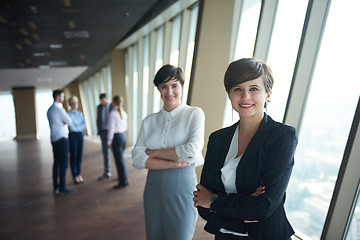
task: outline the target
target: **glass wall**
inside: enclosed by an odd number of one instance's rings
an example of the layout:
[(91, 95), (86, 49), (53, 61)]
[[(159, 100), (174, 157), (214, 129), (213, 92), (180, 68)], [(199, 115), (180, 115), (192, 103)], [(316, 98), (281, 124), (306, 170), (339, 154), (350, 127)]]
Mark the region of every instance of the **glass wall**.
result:
[(350, 224), (346, 234), (346, 240), (359, 240), (360, 238), (360, 202), (359, 193), (360, 189), (358, 187), (358, 192), (355, 201), (351, 218), (350, 219)]
[(15, 137), (16, 137), (16, 129), (15, 112), (13, 98), (10, 92), (0, 92), (0, 101), (2, 106), (0, 112), (0, 140), (11, 139)]
[(159, 111), (162, 107), (162, 103), (158, 89), (151, 86), (154, 75), (164, 64), (169, 64), (182, 67), (185, 72), (185, 85), (183, 89), (183, 95), (182, 99), (185, 103), (188, 95), (188, 90), (194, 49), (198, 11), (198, 5), (194, 5), (177, 13), (162, 24), (143, 36), (126, 48), (125, 63), (126, 61), (126, 88), (130, 90), (127, 96), (127, 104), (133, 108), (129, 112), (129, 121), (131, 121), (131, 135), (134, 143), (136, 141), (141, 122), (148, 114)]

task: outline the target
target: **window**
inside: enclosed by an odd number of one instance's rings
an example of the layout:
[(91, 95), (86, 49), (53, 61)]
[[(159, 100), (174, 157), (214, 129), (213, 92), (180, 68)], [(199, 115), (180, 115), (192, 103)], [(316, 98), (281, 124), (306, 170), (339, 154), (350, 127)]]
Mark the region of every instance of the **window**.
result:
[[(164, 33), (164, 28), (162, 25), (157, 31), (156, 43), (155, 62), (155, 73), (162, 67), (163, 63), (163, 59)], [(160, 109), (160, 94), (157, 88), (155, 86), (154, 90), (153, 101), (153, 112), (158, 112)]]
[(286, 208), (289, 219), (296, 231), (304, 233), (312, 239), (320, 239), (320, 237), (328, 210), (346, 143), (360, 92), (360, 82), (357, 77), (358, 59), (360, 52), (360, 36), (354, 29), (346, 27), (350, 23), (360, 22), (360, 17), (356, 12), (360, 6), (360, 2), (356, 0), (347, 1), (333, 0), (330, 9), (309, 92), (299, 136), (299, 142), (295, 157), (295, 164), (292, 176), (287, 192)]
[(36, 90), (36, 110), (37, 128), (38, 136), (43, 137), (50, 137), (50, 130), (49, 123), (47, 117), (47, 112), (49, 108), (53, 103), (52, 91), (48, 91), (42, 90), (43, 91), (38, 90), (37, 92)]
[(276, 121), (282, 122), (287, 101), (297, 55), (305, 16), (307, 8), (308, 0), (300, 0), (290, 1), (282, 0), (279, 1), (276, 13), (276, 18), (272, 35), (271, 44), (269, 49), (269, 53), (267, 61), (273, 72), (274, 76), (274, 81), (273, 92), (270, 98), (271, 102), (268, 106), (268, 114)]
[(172, 23), (171, 37), (170, 54), (170, 61), (169, 63), (174, 66), (178, 66), (179, 60), (179, 53), (180, 41), (181, 21), (181, 15), (177, 15), (179, 16), (175, 17)]
[(149, 44), (150, 42), (149, 35), (146, 35), (144, 38), (144, 46), (143, 51), (144, 49), (143, 56), (143, 74), (142, 83), (142, 111), (141, 120), (145, 118), (147, 116), (148, 112), (147, 113), (148, 107), (148, 101), (149, 81), (149, 51), (150, 53)]
[(351, 219), (349, 228), (347, 231), (346, 238), (344, 239), (349, 240), (359, 240), (360, 238), (360, 204), (359, 191), (360, 189), (358, 189), (357, 199), (355, 202), (355, 203)]
[(132, 127), (133, 139), (136, 139), (138, 130), (138, 125), (137, 121), (138, 117), (138, 71), (138, 48), (136, 43), (133, 47), (133, 60), (132, 64), (133, 68), (132, 77)]
[[(261, 0), (244, 0), (241, 9), (241, 14), (238, 31), (236, 44), (235, 49), (234, 60), (246, 57), (252, 57), (254, 49), (260, 12), (261, 8)], [(233, 111), (230, 100), (227, 97), (224, 115), (223, 127), (228, 126), (238, 121), (238, 112)]]
[(13, 98), (10, 92), (1, 92), (0, 95), (1, 108), (0, 117), (0, 122), (1, 126), (0, 131), (0, 140), (5, 139), (10, 139), (15, 137), (16, 135), (16, 129), (15, 112)]

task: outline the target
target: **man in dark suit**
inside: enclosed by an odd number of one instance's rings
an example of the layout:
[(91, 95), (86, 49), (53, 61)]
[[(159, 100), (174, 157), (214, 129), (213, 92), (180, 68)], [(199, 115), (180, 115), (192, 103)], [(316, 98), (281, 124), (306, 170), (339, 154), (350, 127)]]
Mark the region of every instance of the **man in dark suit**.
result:
[(104, 159), (104, 174), (97, 179), (99, 180), (103, 180), (109, 178), (111, 175), (111, 171), (109, 155), (109, 149), (107, 145), (107, 141), (108, 121), (110, 109), (110, 105), (108, 102), (108, 98), (106, 94), (105, 93), (101, 93), (99, 99), (100, 97), (100, 103), (97, 107), (97, 133), (101, 138), (103, 155)]

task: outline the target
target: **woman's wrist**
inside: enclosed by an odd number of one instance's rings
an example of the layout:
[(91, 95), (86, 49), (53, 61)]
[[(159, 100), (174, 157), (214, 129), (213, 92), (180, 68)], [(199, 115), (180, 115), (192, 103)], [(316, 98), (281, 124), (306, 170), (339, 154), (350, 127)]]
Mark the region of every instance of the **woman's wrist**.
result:
[(210, 209), (212, 204), (218, 197), (217, 193), (216, 195), (215, 193), (209, 200), (209, 209)]

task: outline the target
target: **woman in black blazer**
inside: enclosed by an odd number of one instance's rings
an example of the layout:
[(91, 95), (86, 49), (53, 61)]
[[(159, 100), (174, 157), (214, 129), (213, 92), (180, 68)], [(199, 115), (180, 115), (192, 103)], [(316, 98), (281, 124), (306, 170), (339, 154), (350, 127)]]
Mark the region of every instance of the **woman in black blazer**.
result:
[(284, 208), (285, 194), (294, 162), (294, 154), (297, 143), (296, 130), (292, 127), (276, 122), (264, 112), (272, 91), (273, 81), (272, 72), (266, 63), (250, 58), (246, 58), (231, 63), (226, 71), (224, 79), (225, 87), (232, 104), (233, 109), (239, 113), (240, 121), (229, 127), (214, 132), (210, 135), (203, 169), (200, 182), (197, 186), (198, 190), (194, 192), (194, 206), (198, 208), (200, 216), (207, 221), (205, 230), (215, 235), (215, 239), (246, 239), (269, 240), (288, 240), (294, 232), (286, 217)]

